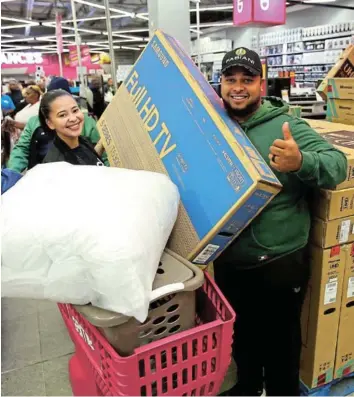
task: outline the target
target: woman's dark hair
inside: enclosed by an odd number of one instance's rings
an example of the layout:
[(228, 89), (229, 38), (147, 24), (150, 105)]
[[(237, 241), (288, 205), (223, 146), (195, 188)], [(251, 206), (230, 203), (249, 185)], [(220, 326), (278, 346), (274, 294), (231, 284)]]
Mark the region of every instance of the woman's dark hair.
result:
[(42, 98), (40, 103), (39, 114), (39, 118), (41, 126), (43, 130), (48, 132), (52, 130), (48, 127), (46, 121), (49, 117), (52, 102), (56, 100), (58, 98), (64, 96), (69, 96), (71, 97), (72, 95), (66, 91), (61, 89), (60, 89), (49, 91), (45, 94), (44, 94)]

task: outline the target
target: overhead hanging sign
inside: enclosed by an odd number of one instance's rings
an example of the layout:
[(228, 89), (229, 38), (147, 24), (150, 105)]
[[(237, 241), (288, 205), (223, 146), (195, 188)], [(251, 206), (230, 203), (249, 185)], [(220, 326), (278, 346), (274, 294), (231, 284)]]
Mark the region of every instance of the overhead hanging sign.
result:
[(62, 26), (62, 17), (61, 15), (57, 13), (56, 16), (56, 32), (57, 44), (58, 52), (59, 54), (63, 53), (63, 45)]
[(233, 0), (233, 23), (235, 26), (252, 25), (281, 25), (286, 23), (286, 0)]
[[(90, 64), (91, 64), (91, 60), (90, 51), (89, 47), (86, 45), (81, 45), (80, 48), (81, 60), (82, 66), (86, 66)], [(77, 48), (76, 46), (69, 46), (69, 62), (71, 67), (75, 67), (79, 66)]]
[(43, 62), (43, 58), (41, 53), (33, 52), (24, 52), (20, 53), (12, 52), (1, 52), (1, 64), (10, 65), (41, 65)]

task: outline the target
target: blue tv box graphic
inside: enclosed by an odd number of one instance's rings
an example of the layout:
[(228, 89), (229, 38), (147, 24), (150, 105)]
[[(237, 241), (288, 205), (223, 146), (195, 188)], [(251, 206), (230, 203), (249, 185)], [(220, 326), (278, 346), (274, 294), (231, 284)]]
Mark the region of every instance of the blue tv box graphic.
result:
[(167, 174), (178, 187), (181, 197), (179, 216), (167, 246), (177, 253), (197, 264), (206, 264), (215, 259), (263, 209), (282, 188), (274, 174), (238, 125), (228, 117), (219, 98), (192, 60), (174, 38), (157, 30), (98, 123), (100, 134), (112, 166), (153, 171)]

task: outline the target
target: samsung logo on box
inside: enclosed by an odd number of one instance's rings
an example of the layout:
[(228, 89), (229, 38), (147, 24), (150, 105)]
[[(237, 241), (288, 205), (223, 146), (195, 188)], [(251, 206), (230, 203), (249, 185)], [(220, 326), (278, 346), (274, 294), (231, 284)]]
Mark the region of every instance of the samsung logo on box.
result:
[(20, 53), (7, 52), (3, 52), (2, 54), (1, 52), (1, 64), (11, 65), (22, 64), (41, 64), (43, 63), (43, 59), (41, 53), (34, 52)]

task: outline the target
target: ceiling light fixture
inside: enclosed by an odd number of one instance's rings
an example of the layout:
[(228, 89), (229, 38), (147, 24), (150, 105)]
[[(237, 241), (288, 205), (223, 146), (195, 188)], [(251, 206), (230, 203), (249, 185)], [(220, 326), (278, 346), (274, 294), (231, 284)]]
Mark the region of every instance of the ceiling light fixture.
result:
[(1, 34), (1, 37), (6, 37), (10, 38), (15, 37), (13, 35), (5, 34)]
[[(228, 10), (232, 11), (233, 9), (233, 5), (219, 5), (221, 6), (202, 7), (199, 8), (200, 13), (201, 12), (208, 11), (221, 11)], [(146, 11), (145, 13), (142, 13), (136, 14), (145, 17), (147, 17), (146, 20), (148, 20), (148, 14), (149, 15)], [(190, 11), (191, 13), (197, 11), (197, 8), (191, 8)], [(334, 0), (328, 0), (331, 1), (336, 1)]]
[[(51, 41), (52, 39), (56, 41), (57, 41), (57, 39), (55, 35), (51, 35), (47, 36), (43, 36), (37, 37), (37, 41), (42, 40), (40, 39), (47, 40)], [(62, 37), (64, 38), (75, 37), (75, 34), (63, 34)]]
[[(73, 0), (77, 3), (88, 5), (92, 7), (93, 7), (105, 10), (105, 7), (102, 5), (94, 3), (89, 1), (83, 0)], [(114, 8), (110, 8), (111, 13), (112, 12), (116, 12), (125, 16), (133, 17), (134, 15), (133, 13), (118, 9)]]
[(121, 46), (121, 49), (125, 49), (139, 51), (140, 49), (141, 48), (135, 47), (125, 46)]
[[(85, 45), (89, 45), (102, 46), (107, 47), (108, 45), (108, 41), (88, 41), (89, 42), (84, 42)], [(142, 40), (137, 40), (127, 39), (123, 39), (121, 40), (114, 40), (111, 42), (115, 44), (118, 43), (130, 43), (138, 41), (144, 41)]]
[(30, 38), (26, 37), (28, 38), (20, 38), (7, 40), (3, 40), (2, 43), (3, 44), (17, 42), (26, 41), (26, 42), (30, 41), (34, 41), (35, 39), (34, 37)]
[(149, 32), (149, 28), (142, 28), (140, 29), (135, 29), (125, 30), (121, 30), (113, 31), (113, 33), (118, 33), (116, 34), (124, 33), (122, 34), (127, 33), (136, 33), (145, 32)]
[[(93, 34), (104, 34), (104, 32), (98, 30), (94, 30), (90, 29), (78, 28), (80, 29), (76, 29), (80, 32), (88, 33)], [(66, 26), (62, 26), (62, 29), (71, 30), (71, 31), (75, 31), (75, 29), (74, 27)], [(54, 28), (55, 27), (52, 22), (47, 22), (49, 23), (43, 23), (44, 26), (50, 27)]]
[[(41, 54), (58, 54), (58, 52), (56, 51), (41, 51)], [(67, 49), (63, 49), (63, 53), (64, 52), (66, 53), (70, 51)]]
[(334, 2), (337, 0), (303, 0), (305, 3), (312, 4), (310, 3), (315, 4), (321, 4)]
[(30, 47), (28, 46), (14, 46), (14, 47), (3, 49), (0, 50), (3, 52), (14, 52), (19, 50), (30, 49)]
[[(102, 20), (106, 20), (106, 17), (104, 16), (100, 16), (102, 17), (96, 17), (80, 18), (76, 20), (77, 22), (94, 21)], [(124, 15), (111, 15), (110, 19), (115, 19), (127, 17)], [(66, 21), (62, 21), (62, 24), (72, 23), (75, 21), (73, 20), (64, 20)]]
[[(214, 11), (233, 10), (233, 5), (229, 5), (231, 6), (220, 6), (204, 7), (200, 7), (199, 10), (200, 12), (209, 11)], [(192, 8), (191, 10), (190, 8), (190, 12), (196, 12), (197, 10), (196, 8)]]
[(204, 34), (203, 33), (200, 29), (199, 31), (196, 29), (190, 28), (190, 31), (194, 33), (198, 33), (199, 32), (200, 34)]
[(1, 43), (1, 47), (7, 48), (11, 48), (15, 46), (12, 44), (7, 44)]
[[(229, 26), (233, 26), (233, 22), (229, 21), (231, 22), (212, 23), (204, 23), (200, 24), (200, 28), (207, 27), (220, 27)], [(195, 24), (190, 26), (192, 27), (190, 28), (195, 28), (198, 26)]]
[[(112, 34), (116, 37), (120, 37), (124, 39), (129, 39), (133, 41), (133, 40), (140, 41), (144, 38), (137, 36), (126, 35), (124, 34), (114, 33)], [(106, 35), (106, 32), (105, 33)]]
[(15, 22), (26, 23), (30, 25), (39, 25), (39, 23), (38, 22), (34, 22), (30, 20), (16, 18), (8, 17), (1, 16), (1, 20), (3, 20)]
[[(90, 53), (92, 52), (103, 53), (107, 53), (104, 51), (102, 51), (102, 48), (90, 48)], [(109, 50), (109, 48), (106, 49)]]
[(32, 46), (28, 48), (33, 49), (43, 49), (48, 50), (50, 51), (56, 49), (51, 47), (53, 46), (47, 46), (43, 45), (41, 46)]
[(0, 28), (0, 30), (4, 30), (11, 29), (21, 28), (31, 26), (37, 26), (40, 24), (33, 24), (35, 23), (29, 24), (28, 23), (26, 24), (10, 25), (4, 25), (6, 26), (1, 25)]
[(137, 19), (138, 18), (144, 20), (149, 21), (149, 19), (147, 15), (146, 17), (143, 13), (139, 13), (135, 15)]

